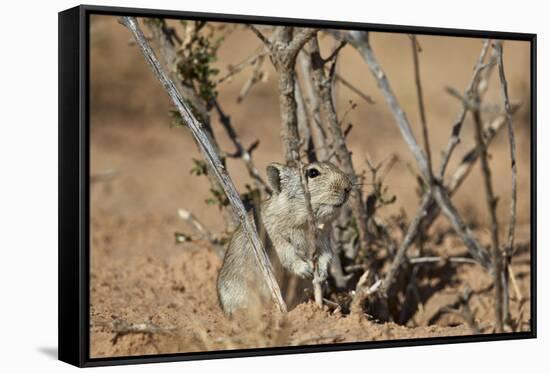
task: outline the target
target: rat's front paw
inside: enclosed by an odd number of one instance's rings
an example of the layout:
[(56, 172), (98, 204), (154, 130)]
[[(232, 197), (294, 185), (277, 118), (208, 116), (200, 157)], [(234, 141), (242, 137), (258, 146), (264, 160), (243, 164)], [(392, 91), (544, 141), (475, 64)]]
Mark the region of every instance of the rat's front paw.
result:
[(295, 274), (303, 278), (311, 278), (313, 275), (313, 269), (314, 271), (313, 263), (309, 260), (305, 261), (298, 261), (294, 262), (292, 270)]
[(325, 266), (324, 268), (321, 267), (319, 271), (319, 275), (318, 278), (314, 279), (313, 282), (314, 283), (322, 283), (326, 281), (328, 277), (328, 272)]
[(320, 283), (324, 282), (328, 277), (328, 270), (332, 257), (331, 253), (327, 251), (320, 256), (318, 261), (319, 277), (317, 282)]

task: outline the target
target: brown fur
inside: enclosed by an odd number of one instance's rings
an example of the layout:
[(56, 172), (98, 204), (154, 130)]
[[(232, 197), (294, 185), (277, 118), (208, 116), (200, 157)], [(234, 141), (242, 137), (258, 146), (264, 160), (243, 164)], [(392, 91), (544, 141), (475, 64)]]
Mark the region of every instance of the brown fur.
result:
[[(313, 262), (308, 258), (306, 233), (307, 227), (307, 212), (303, 193), (297, 168), (292, 168), (273, 162), (267, 168), (268, 180), (273, 190), (273, 195), (261, 203), (260, 210), (261, 222), (265, 228), (269, 244), (268, 249), (273, 249), (284, 268), (304, 278), (310, 278), (313, 273)], [(232, 314), (235, 310), (266, 304), (270, 299), (270, 294), (267, 288), (247, 238), (240, 225), (231, 238), (217, 281), (217, 287), (220, 304), (225, 313)], [(347, 201), (351, 187), (351, 181), (344, 173), (331, 163), (322, 162), (309, 164), (305, 169), (306, 175), (312, 168), (319, 172), (318, 176), (307, 178), (312, 208), (317, 224), (328, 228), (328, 223), (334, 218), (342, 205)], [(316, 234), (319, 253), (319, 269), (322, 280), (326, 279), (328, 266), (332, 257), (327, 228), (321, 228)]]

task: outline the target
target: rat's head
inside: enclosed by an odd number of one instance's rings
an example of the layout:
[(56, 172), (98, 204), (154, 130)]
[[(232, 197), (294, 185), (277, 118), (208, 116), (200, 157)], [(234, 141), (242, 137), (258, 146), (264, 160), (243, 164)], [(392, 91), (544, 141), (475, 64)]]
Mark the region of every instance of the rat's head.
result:
[[(316, 218), (320, 223), (328, 221), (335, 216), (339, 209), (348, 199), (353, 184), (347, 175), (334, 165), (328, 162), (314, 162), (304, 167), (304, 176), (309, 189), (312, 208)], [(305, 209), (304, 197), (301, 185), (299, 171), (297, 168), (290, 167), (277, 163), (271, 163), (267, 168), (268, 181), (271, 186), (274, 195), (283, 195), (290, 205), (290, 211), (303, 212)]]

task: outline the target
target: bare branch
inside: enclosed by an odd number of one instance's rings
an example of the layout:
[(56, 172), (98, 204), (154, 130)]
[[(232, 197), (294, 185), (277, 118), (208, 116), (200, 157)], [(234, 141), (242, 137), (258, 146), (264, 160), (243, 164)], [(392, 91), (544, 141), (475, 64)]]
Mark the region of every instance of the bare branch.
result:
[(323, 301), (322, 300), (322, 285), (319, 272), (317, 256), (318, 256), (318, 249), (316, 243), (317, 226), (311, 204), (311, 198), (308, 183), (305, 174), (305, 167), (299, 159), (298, 162), (301, 186), (304, 192), (304, 197), (307, 214), (307, 239), (309, 251), (309, 255), (314, 264), (313, 279), (312, 283), (315, 303), (322, 308)]
[[(444, 176), (446, 168), (454, 150), (460, 141), (460, 134), (464, 120), (469, 108), (464, 103), (462, 109), (452, 127), (451, 135), (443, 154), (437, 177), (438, 179), (442, 180)], [(489, 44), (489, 40), (484, 40), (478, 60), (474, 68), (474, 72), (466, 88), (464, 97), (469, 98), (477, 87), (479, 87), (478, 81), (481, 73), (485, 67), (483, 63), (487, 54)]]
[(304, 196), (307, 213), (307, 237), (309, 252), (314, 264), (314, 274), (313, 283), (315, 302), (322, 307), (322, 290), (317, 259), (316, 235), (317, 228), (311, 205), (309, 190), (300, 154), (300, 138), (298, 128), (298, 109), (296, 99), (297, 86), (295, 69), (296, 59), (304, 44), (317, 33), (318, 29), (295, 29), (291, 27), (283, 27), (273, 36), (273, 42), (266, 43), (265, 37), (254, 27), (250, 25), (252, 30), (269, 48), (273, 64), (279, 75), (279, 87), (280, 109), (282, 125), (282, 138), (284, 154), (287, 164), (299, 168), (301, 185)]
[(338, 119), (332, 95), (330, 77), (327, 77), (324, 69), (317, 38), (313, 38), (308, 45), (309, 47), (312, 71), (312, 77), (317, 89), (317, 94), (323, 105), (332, 139), (334, 151), (343, 170), (352, 180), (352, 211), (358, 226), (359, 234), (359, 245), (362, 252), (366, 254), (368, 245), (368, 236), (367, 217), (363, 200), (362, 191), (357, 182), (357, 178), (353, 164), (351, 154), (345, 142), (345, 137)]
[(354, 293), (352, 302), (350, 306), (350, 312), (353, 314), (359, 314), (363, 312), (363, 305), (366, 299), (375, 293), (378, 292), (382, 284), (382, 280), (378, 280), (370, 286), (367, 285), (368, 280), (370, 272), (367, 269), (363, 274), (358, 281)]
[(255, 183), (257, 188), (268, 194), (271, 194), (271, 189), (262, 178), (252, 159), (251, 152), (243, 146), (240, 139), (232, 125), (230, 117), (224, 113), (217, 100), (214, 100), (214, 105), (219, 115), (220, 121), (225, 129), (227, 134), (236, 148), (235, 156), (241, 158), (247, 168), (249, 175)]
[(318, 29), (302, 29), (295, 33), (295, 29), (291, 27), (283, 27), (278, 30), (273, 37), (273, 41), (267, 40), (260, 31), (252, 25), (248, 25), (251, 30), (268, 46), (273, 64), (279, 75), (280, 108), (282, 123), (282, 131), (281, 133), (284, 155), (288, 165), (297, 165), (299, 156), (298, 149), (299, 133), (298, 135), (297, 111), (295, 95), (295, 84), (296, 76), (294, 68), (298, 53), (305, 43), (315, 35)]
[[(495, 197), (492, 182), (486, 144), (483, 137), (482, 119), (479, 110), (472, 110), (474, 120), (475, 134), (475, 138), (480, 158), (481, 168), (483, 177), (485, 193), (485, 197), (490, 219), (490, 228), (492, 243), (492, 257), (494, 270), (495, 302), (495, 312), (496, 328), (497, 332), (503, 332), (503, 309), (502, 278), (502, 262), (501, 251), (499, 243), (498, 224), (496, 209), (497, 200)], [(479, 105), (479, 95), (473, 94), (474, 99)]]
[(302, 52), (299, 57), (300, 66), (307, 96), (308, 110), (310, 114), (310, 130), (319, 160), (324, 161), (328, 160), (328, 152), (327, 137), (321, 117), (321, 107), (312, 76), (311, 58), (304, 52)]
[(328, 57), (323, 59), (323, 63), (326, 63), (335, 60), (337, 57), (342, 48), (346, 46), (347, 44), (347, 42), (345, 41), (341, 41), (339, 45), (334, 49)]
[[(479, 157), (477, 145), (474, 145), (471, 149), (464, 153), (461, 162), (457, 167), (449, 179), (445, 184), (449, 194), (452, 197), (462, 184), (474, 166)], [(487, 148), (500, 130), (504, 127), (506, 120), (506, 115), (499, 115), (490, 122), (485, 124), (484, 129), (484, 138)], [(432, 224), (440, 213), (438, 205), (434, 202), (429, 206), (428, 213), (422, 224), (423, 231), (426, 231)], [(512, 104), (512, 112), (515, 113), (521, 104), (517, 103)]]
[(434, 197), (442, 211), (447, 217), (453, 228), (465, 244), (471, 255), (481, 263), (484, 267), (490, 271), (492, 270), (492, 265), (490, 260), (487, 255), (486, 251), (480, 247), (479, 243), (474, 239), (471, 231), (463, 221), (458, 212), (452, 203), (446, 190), (440, 186), (434, 187)]
[[(446, 184), (448, 191), (451, 196), (456, 192), (471, 170), (479, 157), (478, 148), (475, 146), (463, 154), (461, 163), (457, 167)], [(506, 115), (500, 115), (484, 126), (484, 133), (483, 137), (487, 148), (506, 122)], [(516, 112), (520, 105), (519, 103), (512, 106), (512, 113)]]
[(282, 312), (286, 312), (286, 306), (282, 297), (268, 257), (258, 237), (254, 222), (247, 214), (237, 191), (218, 155), (205, 134), (201, 123), (196, 119), (171, 80), (160, 64), (145, 38), (134, 17), (120, 17), (120, 22), (130, 31), (138, 44), (145, 58), (155, 75), (169, 95), (173, 103), (177, 108), (184, 121), (188, 126), (199, 145), (203, 156), (211, 166), (231, 205), (234, 213), (238, 218), (251, 244), (262, 274), (274, 300)]
[(335, 73), (335, 79), (338, 81), (343, 85), (349, 89), (368, 103), (371, 104), (375, 104), (375, 103), (374, 99), (370, 96), (364, 93), (347, 80), (337, 73)]
[(262, 71), (262, 67), (265, 59), (265, 55), (258, 58), (254, 63), (252, 73), (241, 89), (237, 98), (237, 103), (241, 103), (252, 88), (255, 84), (263, 80), (266, 76), (266, 72)]
[(480, 108), (479, 104), (478, 104), (469, 98), (462, 95), (463, 94), (456, 89), (456, 88), (448, 86), (445, 86), (445, 91), (451, 95), (451, 96), (456, 98), (462, 103), (463, 107), (467, 110), (479, 110)]
[(510, 150), (511, 170), (511, 191), (510, 214), (507, 238), (507, 243), (504, 249), (504, 256), (502, 272), (502, 295), (503, 301), (502, 318), (504, 323), (508, 323), (509, 319), (508, 274), (509, 271), (514, 285), (517, 287), (512, 271), (506, 270), (510, 267), (511, 257), (513, 250), (516, 220), (517, 200), (517, 175), (516, 152), (515, 137), (512, 122), (512, 117), (513, 109), (508, 96), (508, 85), (505, 76), (503, 58), (503, 48), (502, 41), (497, 41), (494, 46), (498, 57), (497, 59), (500, 82), (501, 82), (501, 94), (505, 109), (508, 132), (508, 137)]
[(273, 45), (271, 41), (263, 35), (261, 31), (254, 25), (250, 24), (245, 25), (261, 40), (268, 49), (268, 50), (272, 51), (273, 49)]
[(508, 92), (508, 87), (505, 75), (503, 61), (503, 49), (502, 42), (498, 42), (494, 44), (498, 54), (498, 68), (501, 85), (501, 93), (506, 115), (506, 120), (508, 131), (508, 136), (510, 149), (511, 169), (512, 173), (511, 182), (512, 188), (510, 210), (510, 219), (507, 237), (507, 249), (511, 251), (513, 249), (516, 220), (517, 198), (517, 175), (516, 152), (515, 137), (512, 122), (512, 116), (514, 112), (514, 108), (509, 99)]
[(448, 262), (453, 263), (461, 263), (476, 264), (480, 263), (476, 260), (465, 257), (440, 257), (434, 256), (436, 257), (412, 257), (408, 258), (409, 263), (413, 264), (436, 263), (444, 263)]
[(433, 182), (433, 178), (432, 163), (428, 132), (426, 120), (425, 108), (420, 75), (419, 61), (418, 54), (419, 52), (418, 43), (415, 35), (411, 35), (412, 48), (413, 54), (413, 59), (415, 82), (417, 93), (418, 103), (419, 109), (422, 128), (422, 132), (424, 144), (424, 152), (425, 150), (428, 166), (428, 175), (430, 183)]
[(507, 267), (514, 291), (518, 302), (523, 302), (525, 298), (523, 296), (517, 283), (517, 282), (514, 270), (513, 271), (512, 265), (508, 265)]
[[(409, 123), (393, 92), (389, 83), (374, 54), (370, 46), (367, 33), (358, 31), (350, 31), (343, 35), (359, 52), (368, 65), (382, 92), (394, 117), (403, 137), (409, 148), (415, 157), (418, 166), (424, 179), (429, 180), (428, 164), (424, 153), (417, 142), (413, 134)], [(464, 242), (473, 257), (479, 260), (486, 268), (490, 268), (491, 264), (487, 257), (485, 252), (474, 238), (471, 232), (464, 223), (450, 199), (447, 192), (443, 186), (436, 182), (432, 186), (435, 199), (457, 233)], [(340, 33), (335, 34), (341, 37)]]
[[(321, 117), (321, 106), (317, 90), (314, 84), (313, 73), (310, 55), (303, 51), (299, 56), (299, 61), (306, 93), (307, 93), (307, 106), (309, 113), (310, 132), (315, 148), (315, 152), (318, 159), (322, 161), (326, 161), (330, 159), (329, 152), (329, 147), (327, 143), (327, 135), (325, 131)], [(332, 247), (333, 251), (333, 259), (330, 266), (330, 271), (336, 283), (336, 287), (344, 288), (352, 275), (345, 275), (342, 268), (342, 265), (338, 251), (336, 249), (336, 245), (333, 241)], [(331, 236), (334, 238), (334, 229)]]
[(406, 258), (406, 252), (409, 246), (411, 245), (417, 234), (422, 220), (427, 213), (427, 209), (432, 199), (431, 193), (427, 192), (423, 197), (417, 213), (412, 221), (409, 225), (407, 232), (403, 240), (396, 253), (392, 263), (383, 280), (380, 291), (385, 297), (387, 297), (389, 289), (393, 282), (400, 267), (404, 262)]
[(291, 41), (288, 45), (288, 50), (289, 58), (295, 61), (298, 53), (309, 40), (314, 36), (315, 36), (319, 29), (313, 28), (305, 28), (298, 31), (299, 32), (294, 32), (294, 35)]
[(145, 334), (149, 335), (158, 334), (172, 334), (176, 332), (177, 328), (175, 327), (163, 327), (156, 325), (149, 321), (142, 323), (130, 323), (123, 319), (115, 318), (112, 322), (112, 330), (115, 334), (111, 341), (112, 344), (115, 345), (121, 337), (130, 334)]
[(218, 79), (217, 84), (220, 84), (230, 79), (237, 74), (247, 67), (252, 65), (255, 66), (258, 61), (262, 59), (270, 52), (262, 48), (262, 50), (250, 57), (241, 62), (236, 65), (228, 65), (228, 71), (225, 75)]
[(366, 32), (354, 31), (349, 31), (347, 34), (350, 42), (359, 52), (367, 64), (371, 72), (376, 80), (389, 107), (395, 119), (399, 129), (407, 145), (414, 156), (421, 173), (425, 180), (429, 181), (429, 169), (425, 154), (419, 145), (412, 131), (405, 113), (402, 109), (396, 97), (384, 72), (378, 62), (368, 40), (368, 36)]
[(209, 242), (213, 247), (220, 258), (223, 258), (225, 251), (223, 245), (220, 245), (219, 242), (206, 228), (194, 215), (193, 213), (187, 210), (183, 209), (178, 209), (177, 213), (179, 217), (183, 220), (190, 226), (199, 234), (200, 238), (205, 240)]
[(312, 138), (309, 112), (307, 109), (302, 90), (300, 83), (297, 78), (295, 81), (295, 95), (297, 107), (298, 133), (299, 131), (300, 141), (304, 147), (306, 156), (309, 163), (317, 161), (317, 157), (315, 149), (315, 145)]

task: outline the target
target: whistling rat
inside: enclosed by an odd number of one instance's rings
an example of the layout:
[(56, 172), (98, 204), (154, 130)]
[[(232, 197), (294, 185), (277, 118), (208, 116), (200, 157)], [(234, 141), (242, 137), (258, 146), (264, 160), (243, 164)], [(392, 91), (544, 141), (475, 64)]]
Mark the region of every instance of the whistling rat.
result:
[[(267, 238), (269, 249), (273, 248), (283, 267), (301, 277), (311, 277), (313, 273), (313, 262), (308, 258), (307, 231), (307, 211), (298, 168), (291, 167), (276, 163), (272, 163), (267, 166), (268, 181), (273, 191), (272, 196), (260, 204), (260, 216)], [(217, 288), (220, 304), (225, 313), (231, 314), (236, 310), (264, 303), (271, 298), (250, 243), (241, 225), (233, 234), (226, 252), (217, 280)], [(333, 164), (326, 162), (317, 162), (305, 166), (304, 170), (310, 194), (311, 207), (318, 225), (322, 224), (326, 227), (349, 197), (352, 185), (350, 178)], [(319, 251), (318, 260), (321, 280), (326, 279), (328, 266), (332, 256), (327, 228), (316, 231), (316, 245)]]

